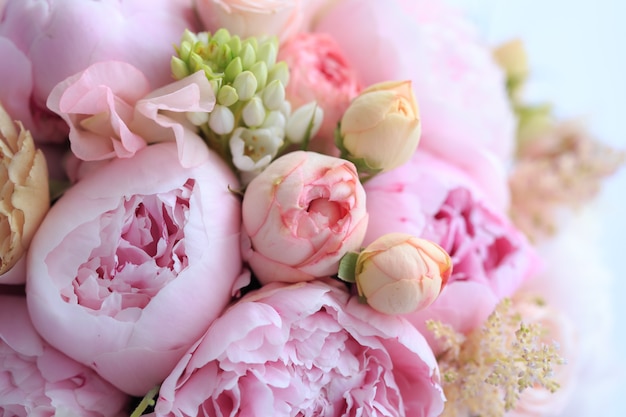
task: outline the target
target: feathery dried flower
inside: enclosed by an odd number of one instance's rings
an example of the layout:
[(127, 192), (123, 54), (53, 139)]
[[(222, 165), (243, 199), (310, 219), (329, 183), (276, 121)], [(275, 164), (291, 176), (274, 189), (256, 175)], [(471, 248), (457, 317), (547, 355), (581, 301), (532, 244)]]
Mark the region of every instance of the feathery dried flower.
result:
[(558, 355), (556, 346), (542, 343), (543, 327), (537, 323), (525, 324), (520, 314), (514, 309), (510, 300), (506, 299), (499, 304), (481, 329), (477, 329), (465, 337), (441, 322), (429, 321), (428, 326), (436, 338), (441, 338), (446, 348), (438, 360), (447, 402), (442, 417), (449, 417), (461, 415), (479, 415), (483, 417), (502, 417), (508, 411), (514, 408), (521, 392), (532, 386), (538, 385), (553, 391), (558, 390), (558, 383), (552, 379), (553, 367), (564, 363), (563, 359)]
[[(29, 244), (31, 239), (49, 207), (48, 173), (45, 159), (43, 153), (35, 148), (32, 136), (23, 126), (20, 122), (15, 123), (0, 105), (0, 232), (0, 276), (9, 271), (24, 254)], [(19, 282), (8, 282), (0, 277), (0, 282), (7, 283), (21, 283)]]

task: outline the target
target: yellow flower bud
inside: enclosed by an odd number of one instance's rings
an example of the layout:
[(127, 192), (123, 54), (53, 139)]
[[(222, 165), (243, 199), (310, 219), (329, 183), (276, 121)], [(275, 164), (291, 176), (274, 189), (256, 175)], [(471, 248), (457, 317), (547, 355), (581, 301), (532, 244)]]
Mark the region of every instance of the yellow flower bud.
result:
[(43, 153), (35, 148), (31, 134), (18, 121), (19, 133), (14, 123), (0, 104), (0, 155), (1, 159), (0, 170), (0, 275), (9, 271), (24, 254), (33, 236), (49, 207), (49, 196), (47, 167)]
[(356, 272), (355, 277), (358, 292), (374, 310), (388, 314), (407, 314), (424, 308), (431, 304), (439, 295), (446, 283), (452, 271), (452, 263), (448, 253), (435, 243), (406, 234), (400, 233), (390, 233), (382, 236), (366, 247), (359, 255), (356, 262)]
[(346, 158), (353, 161), (363, 159), (369, 168), (375, 170), (387, 171), (397, 167), (408, 161), (416, 150), (421, 134), (421, 127), (419, 117), (419, 111), (410, 81), (380, 83), (373, 85), (361, 92), (352, 102), (344, 114), (340, 126), (341, 146), (347, 153)]

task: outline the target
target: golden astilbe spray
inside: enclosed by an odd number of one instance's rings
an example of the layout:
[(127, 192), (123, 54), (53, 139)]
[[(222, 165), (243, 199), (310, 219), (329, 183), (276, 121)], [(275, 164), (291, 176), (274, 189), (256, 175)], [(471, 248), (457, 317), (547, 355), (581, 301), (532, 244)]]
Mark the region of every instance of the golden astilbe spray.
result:
[(524, 324), (520, 315), (514, 311), (510, 300), (506, 299), (498, 305), (482, 327), (465, 336), (455, 332), (452, 328), (437, 321), (428, 321), (428, 327), (442, 344), (443, 352), (438, 358), (444, 389), (447, 399), (446, 407), (442, 416), (449, 417), (464, 415), (486, 417), (501, 417), (508, 411), (514, 408), (521, 393), (527, 388), (541, 386), (554, 393), (560, 386), (553, 378), (553, 366), (563, 364), (564, 360), (558, 355), (557, 346), (541, 343), (544, 330), (539, 323)]

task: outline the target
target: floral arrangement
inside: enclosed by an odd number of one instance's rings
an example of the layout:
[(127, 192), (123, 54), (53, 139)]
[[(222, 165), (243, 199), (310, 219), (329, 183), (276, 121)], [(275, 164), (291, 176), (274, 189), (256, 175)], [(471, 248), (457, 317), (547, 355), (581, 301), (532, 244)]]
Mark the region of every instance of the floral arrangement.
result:
[(364, 416), (557, 416), (572, 398), (578, 373), (580, 326), (558, 299), (566, 279), (551, 266), (548, 247), (559, 244), (559, 214), (590, 202), (604, 179), (621, 166), (625, 155), (603, 146), (580, 123), (556, 119), (548, 105), (525, 102), (522, 89), (530, 73), (522, 43), (516, 40), (492, 50), (462, 13), (441, 0), (160, 0), (140, 1), (9, 0), (0, 3), (0, 140), (2, 187), (0, 281), (0, 411), (10, 416), (232, 416), (281, 415)]

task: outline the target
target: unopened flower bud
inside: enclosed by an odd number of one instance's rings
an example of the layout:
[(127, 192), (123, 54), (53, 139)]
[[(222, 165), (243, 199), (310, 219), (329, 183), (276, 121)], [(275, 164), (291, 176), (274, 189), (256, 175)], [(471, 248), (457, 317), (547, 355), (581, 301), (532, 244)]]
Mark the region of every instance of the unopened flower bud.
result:
[(171, 69), (173, 77), (178, 80), (187, 77), (190, 73), (188, 68), (186, 62), (181, 59), (177, 57), (172, 57), (170, 65), (171, 65)]
[(237, 92), (240, 101), (246, 101), (250, 99), (254, 96), (257, 88), (257, 81), (253, 74), (249, 71), (243, 71), (238, 75), (233, 82), (233, 86)]
[(448, 253), (435, 243), (409, 235), (401, 233), (390, 233), (382, 236), (366, 247), (358, 256), (356, 263), (355, 278), (358, 292), (374, 310), (388, 314), (407, 314), (427, 307), (437, 298), (445, 285), (452, 272), (452, 263)]
[[(246, 70), (250, 68), (256, 61), (256, 53), (253, 46), (250, 42), (245, 42), (242, 46), (242, 50), (240, 54), (243, 69)], [(245, 41), (251, 40), (251, 39), (255, 40), (255, 38), (249, 38)]]
[(227, 107), (232, 105), (238, 101), (239, 99), (236, 89), (229, 85), (223, 85), (219, 90), (217, 97), (217, 102), (222, 105)]
[(254, 75), (257, 81), (257, 91), (263, 89), (267, 85), (268, 73), (268, 68), (264, 61), (258, 61), (251, 66), (250, 70)]
[[(18, 122), (19, 132), (11, 119), (0, 105), (0, 249), (0, 275), (4, 274), (12, 268), (24, 255), (33, 236), (49, 207), (49, 196), (47, 167), (43, 153), (35, 148), (33, 139), (30, 133)], [(0, 276), (0, 282), (7, 283), (22, 283), (23, 276), (19, 277), (11, 277), (11, 281), (6, 281)]]
[(264, 122), (266, 115), (265, 109), (261, 100), (257, 95), (249, 100), (243, 108), (242, 113), (243, 120), (245, 124), (249, 127), (256, 127), (260, 125)]
[(277, 80), (281, 82), (283, 86), (287, 86), (289, 79), (289, 70), (288, 66), (285, 61), (280, 61), (273, 66), (269, 71), (268, 76), (268, 83), (273, 82), (271, 81)]
[(321, 125), (323, 118), (323, 110), (314, 102), (309, 103), (300, 107), (293, 112), (287, 121), (286, 130), (286, 136), (291, 142), (296, 144), (301, 143), (315, 136)]
[(235, 57), (226, 67), (224, 71), (224, 77), (226, 82), (231, 82), (243, 71), (243, 67), (242, 62), (240, 57)]
[(213, 132), (219, 135), (227, 134), (231, 132), (234, 128), (235, 124), (234, 116), (231, 110), (227, 107), (217, 104), (214, 108), (209, 117), (209, 126)]
[(257, 60), (265, 63), (269, 69), (270, 68), (275, 65), (278, 53), (278, 42), (279, 41), (275, 40), (271, 42), (266, 42), (259, 46), (257, 54)]
[(282, 83), (278, 80), (272, 80), (263, 91), (263, 101), (266, 107), (271, 110), (276, 110), (280, 109), (281, 105), (285, 100), (285, 89)]
[(208, 122), (209, 118), (209, 113), (207, 112), (187, 112), (186, 115), (187, 119), (194, 125), (196, 126), (200, 126)]
[(421, 128), (419, 117), (419, 111), (410, 81), (394, 82), (375, 84), (362, 91), (360, 95), (353, 100), (341, 119), (339, 147), (342, 151), (342, 157), (355, 162), (361, 173), (361, 166), (374, 171), (388, 171), (405, 163), (412, 157), (420, 140)]

